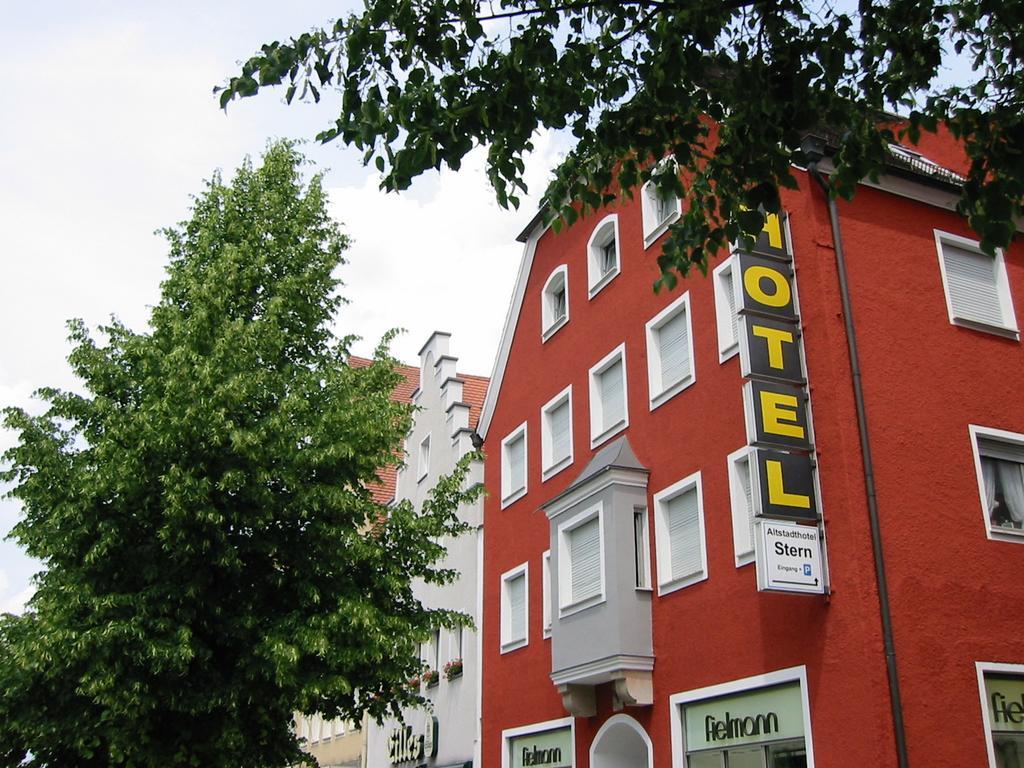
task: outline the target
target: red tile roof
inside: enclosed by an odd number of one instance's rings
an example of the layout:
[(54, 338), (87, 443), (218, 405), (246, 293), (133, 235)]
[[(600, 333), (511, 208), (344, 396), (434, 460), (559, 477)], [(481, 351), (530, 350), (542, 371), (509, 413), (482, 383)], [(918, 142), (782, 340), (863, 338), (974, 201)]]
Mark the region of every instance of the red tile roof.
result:
[(464, 381), (463, 392), (463, 399), (470, 407), (469, 426), (475, 430), (478, 424), (481, 411), (489, 383), (489, 378), (480, 376), (458, 373), (458, 377)]
[[(463, 401), (470, 406), (469, 424), (471, 429), (475, 429), (479, 421), (481, 411), (489, 383), (489, 378), (470, 374), (456, 373), (457, 377), (463, 381)], [(403, 378), (397, 385), (392, 395), (393, 400), (411, 405), (413, 395), (419, 387), (420, 371), (419, 367), (397, 364), (396, 370)], [(389, 504), (395, 496), (397, 481), (397, 471), (395, 467), (387, 467), (378, 472), (379, 483), (370, 484), (369, 488), (375, 501), (382, 504)], [(372, 364), (372, 360), (351, 355), (348, 360), (352, 367), (366, 367)]]
[[(395, 496), (397, 481), (397, 467), (389, 466), (378, 471), (378, 483), (372, 483), (368, 485), (375, 502), (387, 505)], [(399, 364), (395, 370), (402, 376), (402, 380), (397, 384), (391, 398), (396, 401), (408, 404), (412, 404), (412, 395), (419, 386), (420, 370), (416, 367)], [(349, 364), (354, 367), (366, 367), (372, 364), (372, 360), (351, 355), (348, 360)]]

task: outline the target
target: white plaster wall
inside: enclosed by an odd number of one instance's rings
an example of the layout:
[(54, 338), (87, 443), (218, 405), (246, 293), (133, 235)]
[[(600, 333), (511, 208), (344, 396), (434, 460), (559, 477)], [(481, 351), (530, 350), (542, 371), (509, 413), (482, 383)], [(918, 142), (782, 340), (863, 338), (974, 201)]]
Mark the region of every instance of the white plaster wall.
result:
[[(482, 501), (460, 511), (461, 518), (472, 525), (472, 531), (460, 537), (440, 542), (449, 550), (443, 566), (458, 570), (461, 576), (456, 582), (443, 586), (418, 584), (414, 592), (428, 607), (454, 609), (471, 616), (476, 628), (464, 628), (462, 654), (464, 669), (462, 676), (448, 682), (441, 673), (439, 684), (422, 690), (432, 704), (432, 711), (411, 709), (404, 713), (406, 724), (413, 726), (414, 733), (422, 733), (429, 713), (438, 718), (437, 757), (427, 765), (444, 766), (474, 761), (477, 752), (479, 663), (477, 650), (478, 556), (482, 517)], [(456, 360), (448, 355), (448, 334), (434, 333), (421, 352), (421, 384), (413, 402), (418, 407), (406, 445), (406, 467), (398, 474), (396, 498), (410, 500), (419, 508), (441, 475), (449, 473), (464, 453), (470, 449), (468, 430), (468, 408), (450, 404), (461, 399), (458, 382), (445, 382), (455, 375)], [(367, 725), (366, 768), (388, 768), (387, 738), (399, 722), (392, 720), (378, 726), (372, 722)], [(422, 439), (430, 434), (430, 467), (422, 480), (417, 466)], [(452, 658), (450, 631), (442, 629), (439, 668)], [(482, 481), (482, 466), (478, 461), (470, 473), (473, 480)]]

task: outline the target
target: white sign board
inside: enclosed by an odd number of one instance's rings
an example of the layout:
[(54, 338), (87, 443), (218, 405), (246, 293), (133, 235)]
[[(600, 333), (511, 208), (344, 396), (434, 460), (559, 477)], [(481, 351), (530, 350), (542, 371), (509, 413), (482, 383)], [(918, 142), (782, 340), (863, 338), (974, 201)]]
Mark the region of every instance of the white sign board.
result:
[(822, 562), (820, 533), (817, 527), (782, 521), (763, 519), (757, 521), (756, 550), (756, 565), (759, 591), (779, 591), (824, 594), (825, 590)]

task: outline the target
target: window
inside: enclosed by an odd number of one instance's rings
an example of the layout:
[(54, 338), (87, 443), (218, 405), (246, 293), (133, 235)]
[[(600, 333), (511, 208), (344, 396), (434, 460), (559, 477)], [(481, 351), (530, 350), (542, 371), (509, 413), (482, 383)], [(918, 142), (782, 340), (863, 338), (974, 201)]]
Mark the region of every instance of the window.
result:
[(550, 550), (543, 552), (542, 559), (542, 582), (543, 592), (542, 596), (543, 604), (543, 637), (548, 639), (551, 635), (552, 623), (551, 577), (551, 555)]
[(524, 563), (502, 575), (501, 614), (501, 653), (507, 652), (525, 646), (528, 641), (528, 563)]
[(593, 367), (589, 372), (590, 390), (591, 447), (595, 447), (599, 444), (628, 426), (627, 389), (625, 370), (625, 345), (622, 344)]
[(688, 292), (667, 307), (646, 325), (648, 375), (651, 411), (679, 392), (694, 383), (695, 377), (691, 345), (692, 337), (689, 304)]
[(508, 436), (502, 440), (501, 448), (502, 452), (502, 472), (501, 483), (503, 508), (525, 495), (527, 488), (527, 464), (526, 460), (527, 440), (527, 426), (525, 422)]
[(552, 272), (544, 286), (542, 301), (542, 339), (546, 340), (568, 321), (567, 274), (567, 265), (561, 265)]
[(972, 425), (969, 429), (972, 438), (982, 504), (990, 537), (1024, 540), (1024, 435), (1000, 430), (989, 429)]
[(595, 295), (611, 281), (620, 270), (620, 259), (617, 215), (612, 214), (601, 220), (595, 228), (589, 239), (587, 248), (588, 258), (588, 284), (589, 294), (591, 298)]
[(754, 524), (754, 515), (752, 491), (753, 487), (750, 460), (751, 450), (745, 446), (727, 457), (730, 492), (735, 562), (738, 567), (754, 562), (755, 557)]
[(935, 236), (950, 323), (1012, 336), (1017, 339), (1018, 333), (1002, 252), (998, 250), (994, 258), (982, 252), (977, 242), (936, 230)]
[(692, 584), (707, 578), (707, 569), (705, 545), (700, 473), (698, 472), (654, 495), (659, 592), (663, 594)]
[(676, 196), (663, 197), (652, 182), (648, 181), (641, 187), (641, 197), (644, 243), (645, 249), (654, 243), (680, 215), (680, 201)]
[(1024, 697), (1024, 665), (999, 663), (976, 662), (988, 754), (988, 765), (992, 768), (1024, 768), (1024, 727), (1022, 723), (1021, 702)]
[(598, 505), (578, 514), (558, 528), (559, 600), (560, 616), (592, 606), (603, 601), (604, 595), (602, 507)]
[(428, 650), (429, 656), (427, 660), (427, 665), (429, 669), (436, 672), (440, 670), (440, 641), (441, 633), (439, 628), (432, 631), (430, 642)]
[(450, 660), (463, 659), (463, 649), (464, 627), (460, 624), (451, 630), (449, 649)]
[(542, 435), (542, 478), (546, 480), (572, 463), (573, 459), (571, 385), (558, 394), (542, 407), (541, 415)]
[(635, 507), (633, 512), (634, 518), (634, 555), (635, 585), (637, 589), (649, 589), (651, 585), (650, 580), (650, 557), (647, 510), (643, 507)]
[(716, 309), (716, 320), (720, 363), (738, 353), (739, 343), (739, 318), (737, 310), (734, 281), (734, 266), (736, 262), (735, 257), (730, 257), (721, 264), (714, 270), (713, 275)]
[(430, 452), (430, 436), (429, 434), (420, 442), (418, 457), (418, 472), (417, 476), (419, 481), (424, 479), (427, 475), (429, 470)]

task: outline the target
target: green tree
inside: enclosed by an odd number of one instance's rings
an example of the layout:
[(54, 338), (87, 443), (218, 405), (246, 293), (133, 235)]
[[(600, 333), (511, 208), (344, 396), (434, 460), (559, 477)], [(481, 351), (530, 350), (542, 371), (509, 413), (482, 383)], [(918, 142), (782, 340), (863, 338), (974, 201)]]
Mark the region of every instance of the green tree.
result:
[[(319, 98), (322, 88), (341, 92), (340, 114), (317, 138), (354, 144), (384, 174), (383, 187), (400, 190), (423, 171), (444, 164), (454, 169), (475, 145), (488, 146), (488, 172), (500, 203), (516, 205), (523, 186), (523, 158), (538, 127), (569, 130), (577, 141), (544, 194), (549, 216), (571, 221), (653, 177), (659, 189), (688, 199), (683, 218), (673, 226), (660, 261), (664, 278), (700, 266), (727, 241), (760, 230), (764, 211), (778, 211), (780, 188), (794, 185), (790, 164), (805, 162), (800, 143), (807, 133), (827, 127), (835, 131), (837, 173), (832, 177), (833, 193), (851, 196), (858, 180), (883, 170), (890, 142), (945, 124), (962, 140), (971, 164), (959, 205), (987, 248), (1008, 244), (1024, 194), (1024, 2), (983, 0), (860, 0), (858, 5), (774, 0), (374, 0), (361, 12), (287, 41), (265, 44), (221, 90), (220, 104), (287, 82), (286, 99)], [(938, 77), (955, 52), (975, 71), (971, 81), (945, 87)], [(897, 121), (883, 110), (902, 110), (909, 119)], [(658, 165), (668, 155), (676, 163)]]
[(410, 409), (389, 398), (399, 378), (383, 342), (368, 368), (345, 365), (351, 338), (335, 338), (329, 328), (340, 305), (334, 274), (347, 242), (327, 214), (319, 177), (304, 183), (300, 157), (290, 144), (271, 145), (258, 168), (247, 162), (228, 185), (215, 176), (193, 203), (190, 220), (166, 231), (171, 263), (147, 333), (136, 333), (114, 320), (94, 340), (81, 322), (71, 322), (71, 363), (86, 393), (40, 389), (49, 410), (35, 418), (18, 409), (5, 410), (6, 425), (21, 434), (2, 474), (25, 511), (12, 536), (46, 565), (24, 616), (0, 616), (0, 764), (7, 766), (283, 766), (301, 759), (291, 728), (293, 711), (360, 719), (365, 710), (376, 716), (419, 699), (403, 683), (420, 669), (413, 645), (435, 625), (453, 625), (461, 616), (425, 609), (411, 593), (412, 578), (444, 583), (454, 575), (437, 567), (443, 551), (434, 541), (463, 531), (456, 508), (477, 493), (463, 490), (465, 467), (441, 481), (421, 511), (404, 502), (385, 510), (366, 491), (382, 467), (396, 464), (410, 420)]

